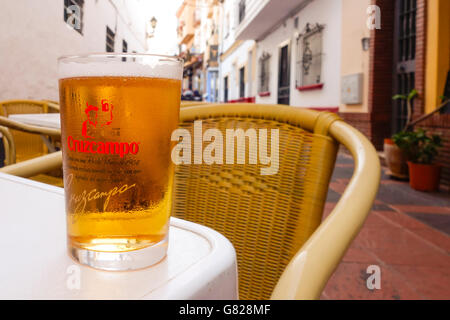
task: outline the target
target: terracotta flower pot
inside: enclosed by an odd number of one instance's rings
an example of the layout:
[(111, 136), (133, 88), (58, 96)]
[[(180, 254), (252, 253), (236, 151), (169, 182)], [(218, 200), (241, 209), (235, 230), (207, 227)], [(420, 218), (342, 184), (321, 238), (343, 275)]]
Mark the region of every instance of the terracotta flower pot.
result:
[(441, 166), (432, 164), (421, 164), (410, 162), (408, 161), (409, 172), (410, 180), (410, 184), (411, 188), (421, 191), (437, 191), (439, 187), (440, 176)]
[(389, 169), (391, 175), (397, 178), (404, 179), (408, 179), (408, 170), (407, 161), (405, 156), (401, 149), (394, 143), (392, 139), (384, 139), (384, 152), (386, 163)]

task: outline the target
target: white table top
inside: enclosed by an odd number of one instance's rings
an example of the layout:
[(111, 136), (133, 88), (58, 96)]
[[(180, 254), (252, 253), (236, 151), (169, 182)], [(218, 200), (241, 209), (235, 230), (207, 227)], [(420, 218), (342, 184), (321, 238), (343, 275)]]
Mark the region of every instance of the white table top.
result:
[(60, 129), (60, 113), (44, 113), (40, 114), (13, 114), (8, 116), (12, 120), (26, 124), (50, 128)]
[(100, 271), (77, 264), (66, 254), (66, 233), (63, 189), (26, 179), (0, 173), (0, 299), (233, 299), (237, 299), (237, 277), (235, 251), (230, 242), (220, 234), (213, 230), (203, 226), (171, 217), (168, 254), (166, 258), (154, 266), (142, 270), (123, 272)]

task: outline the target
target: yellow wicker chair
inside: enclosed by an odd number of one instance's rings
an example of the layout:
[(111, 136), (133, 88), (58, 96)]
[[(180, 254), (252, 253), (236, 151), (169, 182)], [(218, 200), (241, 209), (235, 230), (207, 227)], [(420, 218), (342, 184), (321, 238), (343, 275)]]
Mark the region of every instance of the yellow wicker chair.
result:
[(0, 124), (0, 132), (2, 139), (4, 147), (4, 155), (5, 153), (4, 165), (8, 165), (13, 164), (16, 162), (16, 156), (14, 139), (8, 127), (2, 126)]
[[(18, 162), (37, 157), (47, 153), (47, 148), (39, 135), (31, 135), (25, 132), (14, 130), (11, 131), (14, 138), (16, 146), (16, 152), (17, 162)], [(9, 101), (4, 101), (0, 102), (0, 115), (8, 117), (9, 115), (16, 114), (43, 113), (47, 113), (49, 109), (49, 103), (45, 101), (25, 100), (11, 100)]]
[[(239, 290), (241, 299), (310, 299), (317, 298), (351, 242), (358, 232), (370, 210), (378, 188), (380, 176), (380, 167), (376, 151), (360, 132), (340, 120), (335, 114), (277, 105), (235, 104), (207, 105), (182, 108), (180, 115), (181, 127), (193, 132), (194, 120), (203, 120), (203, 132), (211, 127), (221, 130), (224, 138), (226, 128), (279, 129), (279, 172), (275, 175), (260, 175), (261, 165), (211, 165), (203, 164), (181, 165), (176, 167), (173, 216), (203, 224), (223, 233), (233, 244), (237, 252), (239, 275)], [(355, 158), (355, 174), (340, 201), (327, 219), (321, 223), (323, 209), (339, 143), (347, 147)]]
[(60, 109), (59, 102), (52, 100), (41, 100), (46, 103), (47, 103), (48, 107), (48, 113), (59, 113), (60, 111)]
[[(218, 165), (194, 164), (176, 166), (173, 215), (182, 218), (206, 225), (224, 234), (233, 244), (236, 249), (238, 261), (240, 299), (317, 299), (351, 242), (362, 226), (376, 196), (380, 178), (380, 165), (376, 151), (367, 139), (357, 130), (346, 124), (333, 114), (279, 105), (228, 104), (224, 105), (206, 105), (183, 108), (180, 113), (180, 126), (193, 133), (194, 120), (203, 120), (203, 129), (216, 128), (221, 130), (238, 128), (279, 129), (279, 172), (274, 175), (260, 175), (261, 165)], [(355, 161), (353, 176), (341, 198), (329, 216), (321, 222), (322, 213), (339, 143), (345, 146), (351, 153)], [(52, 167), (61, 166), (61, 152), (44, 157), (47, 159), (34, 159), (30, 171), (19, 167), (5, 168), (3, 172), (20, 175), (36, 174), (43, 163), (51, 163)]]
[(40, 157), (13, 164), (8, 165), (4, 167), (0, 168), (0, 172), (13, 175), (31, 179), (37, 181), (45, 183), (54, 185), (59, 187), (63, 187), (63, 180), (50, 176), (44, 174), (53, 170), (57, 170), (62, 168), (62, 151), (51, 153)]
[[(37, 181), (62, 187), (63, 185), (62, 177), (58, 171), (61, 171), (61, 165), (55, 167), (49, 159), (53, 159), (56, 155), (48, 155), (26, 160), (18, 163), (16, 163), (16, 145), (15, 140), (10, 130), (11, 129), (17, 132), (38, 135), (46, 135), (60, 140), (61, 133), (59, 129), (55, 129), (39, 127), (23, 124), (2, 116), (0, 116), (0, 132), (2, 133), (5, 152), (5, 163), (6, 167), (0, 169), (0, 171), (17, 170), (22, 174), (17, 174)], [(55, 171), (59, 173), (56, 175), (43, 174), (55, 169)], [(37, 162), (37, 166), (33, 164)], [(28, 172), (24, 176), (24, 172)]]
[(193, 101), (181, 101), (181, 108), (188, 107), (196, 106), (201, 105), (205, 105), (209, 104), (207, 102)]

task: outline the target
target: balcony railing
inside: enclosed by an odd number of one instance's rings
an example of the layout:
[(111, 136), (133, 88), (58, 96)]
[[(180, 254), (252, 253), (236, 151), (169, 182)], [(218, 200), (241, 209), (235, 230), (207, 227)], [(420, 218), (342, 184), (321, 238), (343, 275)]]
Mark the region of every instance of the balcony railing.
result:
[(235, 3), (235, 13), (237, 17), (235, 27), (235, 36), (237, 40), (261, 39), (274, 27), (281, 22), (294, 13), (296, 13), (315, 0), (241, 0)]

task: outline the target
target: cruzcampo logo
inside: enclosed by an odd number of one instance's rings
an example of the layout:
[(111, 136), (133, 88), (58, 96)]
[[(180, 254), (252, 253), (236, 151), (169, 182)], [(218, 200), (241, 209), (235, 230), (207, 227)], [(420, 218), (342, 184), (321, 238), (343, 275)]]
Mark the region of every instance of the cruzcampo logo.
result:
[[(95, 138), (91, 136), (87, 133), (94, 132), (98, 127), (102, 127), (107, 126), (111, 124), (113, 119), (113, 110), (114, 106), (112, 104), (110, 105), (106, 99), (102, 99), (101, 104), (102, 106), (100, 110), (97, 106), (91, 105), (86, 101), (86, 107), (85, 112), (87, 119), (83, 122), (82, 127), (82, 135), (86, 138), (93, 139)], [(99, 116), (99, 110), (100, 112), (100, 119)]]
[(113, 113), (114, 105), (109, 103), (107, 99), (101, 99), (101, 108), (88, 103), (87, 101), (85, 110), (86, 120), (82, 123), (81, 130), (81, 135), (87, 140), (78, 140), (73, 138), (73, 136), (68, 136), (67, 144), (70, 151), (97, 154), (113, 154), (118, 155), (122, 158), (128, 154), (136, 155), (139, 151), (139, 146), (140, 142), (126, 142), (104, 141), (95, 141), (97, 133), (100, 129), (109, 126), (113, 123)]

